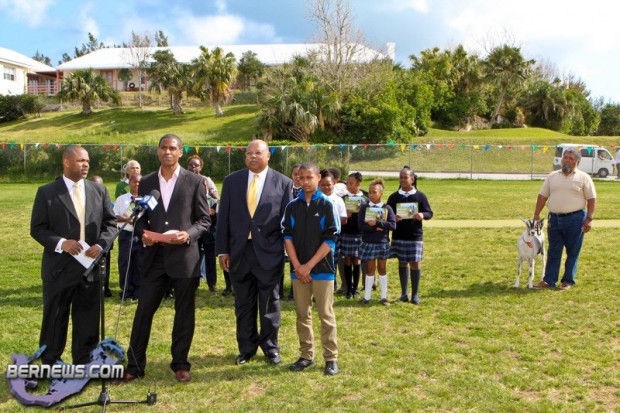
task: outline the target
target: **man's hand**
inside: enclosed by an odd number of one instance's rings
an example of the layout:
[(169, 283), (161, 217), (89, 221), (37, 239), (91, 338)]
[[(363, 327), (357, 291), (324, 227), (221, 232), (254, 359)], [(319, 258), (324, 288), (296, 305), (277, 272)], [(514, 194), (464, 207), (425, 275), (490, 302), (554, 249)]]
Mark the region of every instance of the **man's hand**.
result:
[(83, 249), (82, 245), (77, 241), (75, 240), (66, 240), (62, 243), (61, 248), (63, 251), (72, 255), (76, 255), (80, 253)]
[(176, 234), (176, 238), (173, 238), (171, 241), (172, 244), (177, 244), (175, 245), (183, 244), (188, 242), (190, 238), (189, 234), (185, 231), (178, 231)]
[(102, 251), (101, 247), (97, 244), (93, 244), (85, 253), (85, 255), (90, 258), (94, 259), (98, 257)]
[(142, 241), (145, 246), (152, 246), (156, 243), (145, 233), (143, 233), (142, 237)]
[(218, 257), (218, 258), (220, 266), (221, 267), (223, 271), (225, 271), (229, 272), (230, 270), (230, 255), (228, 254), (223, 254)]

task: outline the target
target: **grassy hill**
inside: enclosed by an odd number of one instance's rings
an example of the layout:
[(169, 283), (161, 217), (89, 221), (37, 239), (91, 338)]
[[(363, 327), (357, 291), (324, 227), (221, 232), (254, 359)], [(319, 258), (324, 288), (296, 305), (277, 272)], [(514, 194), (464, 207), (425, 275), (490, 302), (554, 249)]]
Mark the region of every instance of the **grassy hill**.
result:
[[(155, 144), (162, 135), (168, 132), (176, 133), (189, 145), (219, 145), (227, 143), (240, 144), (249, 140), (257, 131), (257, 105), (233, 105), (225, 108), (225, 116), (216, 119), (213, 108), (188, 108), (183, 116), (176, 116), (165, 108), (104, 108), (97, 110), (90, 116), (83, 116), (76, 110), (45, 113), (40, 117), (0, 124), (0, 142), (30, 143), (35, 142), (67, 143), (120, 144)], [(620, 146), (620, 137), (573, 137), (549, 130), (537, 128), (519, 128), (517, 129), (499, 129), (464, 132), (431, 129), (428, 135), (416, 138), (414, 142), (425, 143), (484, 144), (537, 144), (552, 145), (564, 142), (593, 143), (609, 146)]]

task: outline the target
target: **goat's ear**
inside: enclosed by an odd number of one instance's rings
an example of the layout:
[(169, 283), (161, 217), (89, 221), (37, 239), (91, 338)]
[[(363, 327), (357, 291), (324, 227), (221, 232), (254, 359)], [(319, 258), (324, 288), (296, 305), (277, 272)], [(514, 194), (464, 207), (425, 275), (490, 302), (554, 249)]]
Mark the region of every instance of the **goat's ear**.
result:
[(539, 221), (540, 228), (543, 228), (544, 226), (545, 219), (544, 218)]
[(519, 217), (522, 222), (527, 225), (528, 225), (528, 221), (521, 217)]

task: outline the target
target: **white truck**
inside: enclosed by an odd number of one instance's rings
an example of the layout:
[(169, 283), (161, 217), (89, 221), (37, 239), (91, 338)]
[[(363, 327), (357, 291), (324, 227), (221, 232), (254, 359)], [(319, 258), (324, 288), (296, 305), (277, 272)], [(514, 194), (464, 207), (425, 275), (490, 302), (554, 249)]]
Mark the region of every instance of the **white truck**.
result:
[(553, 164), (554, 170), (557, 170), (561, 168), (561, 161), (564, 151), (569, 148), (577, 150), (581, 155), (581, 160), (578, 166), (579, 169), (593, 176), (604, 178), (613, 173), (614, 169), (614, 158), (606, 148), (595, 145), (581, 144), (561, 144), (556, 146), (556, 149)]

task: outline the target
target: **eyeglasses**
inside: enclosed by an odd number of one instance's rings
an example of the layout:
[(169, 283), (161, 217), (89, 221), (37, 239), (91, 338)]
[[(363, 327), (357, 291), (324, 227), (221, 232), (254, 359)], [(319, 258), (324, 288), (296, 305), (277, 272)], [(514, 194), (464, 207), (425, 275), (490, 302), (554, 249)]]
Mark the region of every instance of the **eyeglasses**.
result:
[(260, 157), (264, 156), (265, 152), (246, 152), (246, 156), (253, 156)]

